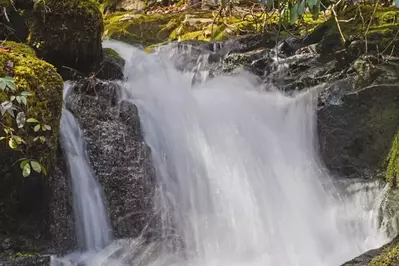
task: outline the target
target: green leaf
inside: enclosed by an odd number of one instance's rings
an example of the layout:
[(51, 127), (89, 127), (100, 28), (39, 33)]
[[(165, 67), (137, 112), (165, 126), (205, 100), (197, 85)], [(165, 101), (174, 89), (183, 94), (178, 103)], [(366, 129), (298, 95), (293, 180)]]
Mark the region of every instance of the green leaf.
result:
[(24, 167), (22, 171), (22, 173), (24, 177), (28, 177), (31, 173), (31, 169), (30, 164), (27, 163)]
[(21, 98), (23, 97), (19, 96), (16, 96), (16, 99), (19, 104), (21, 104)]
[(292, 5), (290, 9), (290, 23), (293, 24), (295, 23), (298, 18), (298, 3), (296, 3)]
[(38, 173), (42, 172), (41, 171), (41, 167), (42, 168), (40, 163), (36, 161), (31, 161), (30, 163), (32, 167), (32, 169)]
[(19, 112), (16, 117), (16, 121), (18, 129), (19, 128), (23, 128), (25, 124), (26, 120), (26, 117), (24, 112)]
[(272, 10), (274, 6), (274, 0), (267, 0), (266, 5), (266, 6), (268, 10)]
[(46, 130), (47, 130), (43, 124), (41, 127), (41, 128), (44, 133)]
[(26, 106), (27, 104), (27, 100), (25, 96), (21, 96), (21, 100), (24, 105)]
[(43, 144), (46, 140), (44, 136), (40, 136), (40, 139)]
[(311, 10), (313, 7), (314, 6), (317, 4), (318, 0), (306, 0), (306, 3)]
[(29, 163), (29, 161), (28, 160), (24, 160), (20, 163), (20, 167), (22, 170), (25, 166), (25, 165)]
[(10, 99), (11, 102), (15, 100), (16, 97), (15, 96), (11, 96)]
[(37, 119), (33, 118), (28, 118), (27, 121), (29, 123), (39, 123), (39, 121)]
[(16, 149), (18, 145), (17, 144), (17, 143), (14, 138), (10, 138), (10, 139), (8, 143), (10, 148), (12, 149)]
[(46, 125), (43, 126), (46, 128), (46, 130), (50, 131), (52, 129), (51, 126), (46, 124)]
[(302, 0), (298, 6), (298, 15), (301, 16), (305, 13), (305, 0)]
[(25, 141), (20, 137), (16, 135), (12, 136), (12, 137), (18, 145), (22, 143), (25, 143)]
[(25, 97), (34, 95), (32, 93), (27, 91), (23, 91), (21, 94), (21, 96), (25, 96)]
[(0, 141), (6, 139), (6, 137), (0, 137)]
[(313, 14), (313, 18), (315, 21), (318, 17), (320, 12), (320, 4), (319, 0), (316, 4), (316, 5), (313, 6), (312, 11), (311, 13)]
[(39, 125), (41, 124), (37, 124), (34, 128), (34, 132), (38, 132), (39, 131), (41, 126)]
[(47, 176), (47, 172), (44, 166), (42, 164), (41, 167), (41, 171), (44, 176)]
[(3, 90), (4, 91), (7, 85), (5, 80), (4, 79), (0, 79), (0, 90)]

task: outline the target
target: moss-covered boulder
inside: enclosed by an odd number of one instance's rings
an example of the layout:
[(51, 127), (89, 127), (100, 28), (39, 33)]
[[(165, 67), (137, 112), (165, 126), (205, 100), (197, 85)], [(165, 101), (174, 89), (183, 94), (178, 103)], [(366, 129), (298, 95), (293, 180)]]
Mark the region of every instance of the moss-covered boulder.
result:
[(28, 40), (30, 45), (37, 48), (38, 55), (56, 66), (61, 73), (67, 68), (71, 68), (86, 74), (97, 69), (102, 59), (102, 55), (101, 37), (103, 30), (103, 22), (101, 13), (97, 1), (91, 0), (71, 0), (67, 1), (51, 0), (40, 0), (35, 3), (33, 11), (33, 16), (30, 22), (30, 34)]
[(123, 73), (125, 64), (125, 60), (115, 51), (112, 49), (108, 48), (104, 48), (103, 51), (104, 55), (103, 60), (101, 64), (100, 69), (97, 74), (97, 78), (109, 80), (122, 79), (123, 77)]
[[(63, 81), (53, 66), (46, 62), (37, 58), (34, 51), (26, 45), (13, 42), (6, 42), (0, 46), (0, 98), (0, 103), (3, 107), (12, 105), (14, 109), (14, 118), (8, 112), (0, 116), (0, 160), (1, 164), (0, 177), (0, 239), (7, 241), (8, 245), (1, 245), (0, 254), (5, 252), (12, 253), (20, 251), (38, 252), (41, 246), (37, 241), (45, 237), (45, 225), (47, 217), (46, 198), (48, 193), (47, 180), (52, 174), (56, 156), (58, 140), (58, 132), (63, 100), (62, 99)], [(44, 167), (40, 169), (41, 174), (36, 173), (34, 169), (38, 170), (37, 164), (30, 164), (30, 175), (25, 178), (22, 176), (21, 163), (26, 160), (34, 160)], [(4, 78), (13, 83), (14, 91), (10, 89), (4, 91), (3, 86)], [(46, 169), (48, 176), (43, 176)], [(26, 103), (22, 98), (25, 94)], [(21, 112), (26, 115), (16, 115)]]

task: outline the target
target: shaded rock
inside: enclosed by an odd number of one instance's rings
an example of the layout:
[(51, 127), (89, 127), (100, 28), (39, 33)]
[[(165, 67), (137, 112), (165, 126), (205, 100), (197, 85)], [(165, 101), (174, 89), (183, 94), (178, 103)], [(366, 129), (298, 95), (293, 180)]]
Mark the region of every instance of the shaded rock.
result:
[(319, 137), (321, 154), (327, 167), (334, 173), (342, 176), (375, 177), (380, 171), (384, 171), (384, 161), (390, 149), (392, 141), (397, 130), (398, 123), (399, 103), (399, 87), (394, 85), (384, 85), (372, 85), (357, 91), (347, 92), (338, 92), (334, 100), (330, 100), (325, 107), (321, 108), (318, 113)]
[(104, 55), (103, 58), (104, 58), (101, 64), (100, 69), (96, 76), (101, 79), (108, 80), (123, 79), (123, 73), (125, 62), (125, 60), (117, 53), (113, 50), (109, 48), (104, 48), (103, 51)]
[(39, 0), (34, 4), (33, 17), (30, 26), (29, 44), (37, 49), (38, 55), (42, 57), (47, 61), (55, 65), (62, 74), (66, 67), (71, 68), (86, 74), (96, 70), (102, 60), (101, 37), (103, 30), (103, 24), (102, 15), (96, 2), (97, 1), (85, 0), (57, 1), (58, 0)]
[[(8, 76), (12, 77), (16, 91), (8, 90), (0, 90), (0, 102), (10, 101), (14, 95), (20, 96), (21, 92), (29, 93), (26, 100), (26, 106), (15, 98), (12, 103), (19, 110), (24, 110), (25, 118), (34, 118), (39, 122), (27, 123), (17, 128), (14, 117), (8, 114), (1, 115), (0, 137), (4, 137), (0, 143), (0, 163), (2, 167), (0, 171), (0, 239), (3, 243), (0, 247), (0, 256), (10, 256), (16, 253), (39, 253), (49, 249), (49, 243), (47, 227), (49, 222), (48, 215), (49, 199), (50, 195), (49, 178), (53, 176), (58, 142), (59, 125), (62, 105), (62, 94), (63, 82), (53, 66), (46, 62), (37, 58), (34, 51), (28, 46), (20, 43), (10, 42), (4, 42), (1, 47), (3, 51), (0, 55), (0, 77)], [(29, 176), (23, 177), (20, 165), (25, 157), (41, 163), (40, 174), (32, 170), (33, 166), (29, 167)], [(12, 128), (23, 141), (14, 143), (14, 149), (10, 148), (11, 135), (5, 133)], [(45, 131), (41, 127), (34, 130), (38, 123), (47, 126)], [(48, 176), (42, 175), (46, 169)]]
[(109, 215), (116, 237), (137, 237), (150, 222), (157, 220), (153, 217), (152, 206), (154, 188), (154, 170), (151, 163), (149, 147), (144, 143), (141, 133), (139, 117), (135, 106), (128, 102), (117, 103), (119, 88), (109, 83), (103, 83), (88, 79), (79, 86), (75, 90), (67, 99), (67, 105), (77, 118), (86, 137), (88, 154), (94, 171), (104, 190), (108, 204)]
[(50, 257), (48, 256), (41, 256), (37, 255), (23, 254), (22, 253), (17, 255), (19, 256), (10, 260), (6, 262), (0, 262), (0, 266), (50, 266)]
[[(24, 18), (19, 14), (19, 12), (14, 9), (7, 0), (3, 4), (4, 0), (1, 2), (0, 0), (0, 40), (4, 40), (24, 42), (28, 36), (29, 32), (28, 26), (25, 22)], [(1, 8), (6, 7), (6, 10)]]

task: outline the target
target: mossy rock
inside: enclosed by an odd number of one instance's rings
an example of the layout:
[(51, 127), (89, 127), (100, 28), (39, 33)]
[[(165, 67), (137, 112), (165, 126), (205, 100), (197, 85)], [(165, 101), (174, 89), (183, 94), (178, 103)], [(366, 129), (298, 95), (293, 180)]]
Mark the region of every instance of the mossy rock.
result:
[(386, 181), (392, 183), (395, 187), (398, 185), (399, 173), (399, 131), (398, 131), (394, 138), (394, 139), (392, 143), (392, 147), (389, 154), (387, 158), (387, 160)]
[[(9, 76), (14, 78), (16, 89), (15, 95), (23, 91), (27, 91), (34, 94), (28, 98), (28, 104), (25, 112), (28, 117), (32, 117), (52, 127), (52, 134), (46, 133), (46, 145), (33, 145), (33, 147), (27, 147), (23, 152), (27, 158), (34, 158), (33, 154), (37, 154), (38, 158), (45, 166), (50, 167), (54, 161), (54, 150), (57, 145), (59, 123), (62, 106), (62, 97), (63, 83), (62, 79), (57, 73), (55, 67), (46, 62), (35, 57), (35, 52), (28, 46), (23, 44), (12, 42), (5, 42), (3, 45), (4, 52), (0, 52), (0, 77)], [(33, 131), (28, 128), (26, 130), (20, 129), (18, 133), (21, 137), (26, 138), (32, 137)], [(0, 91), (0, 101), (9, 100), (13, 93)], [(13, 126), (9, 120), (7, 126)], [(2, 148), (8, 150), (3, 144)]]
[(91, 0), (71, 0), (67, 1), (51, 0), (39, 0), (34, 4), (33, 17), (30, 23), (30, 34), (28, 40), (29, 44), (37, 49), (38, 55), (56, 66), (60, 72), (64, 66), (74, 69), (85, 74), (89, 73), (98, 68), (103, 56), (102, 51), (101, 38), (103, 30), (103, 20), (97, 1)]
[(104, 58), (101, 64), (100, 70), (97, 74), (97, 77), (101, 79), (112, 80), (119, 79), (123, 79), (123, 73), (125, 64), (125, 60), (115, 51), (113, 49), (107, 48), (103, 48)]
[(372, 259), (370, 263), (366, 265), (369, 266), (399, 266), (399, 237), (396, 237), (394, 240), (382, 248), (382, 253)]
[[(24, 91), (31, 92), (31, 96), (27, 97), (27, 105), (19, 104), (15, 101), (13, 103), (25, 112), (27, 118), (34, 118), (51, 127), (51, 131), (41, 132), (34, 132), (34, 124), (27, 123), (21, 128), (17, 128), (15, 120), (8, 114), (2, 117), (1, 121), (4, 125), (0, 125), (0, 136), (7, 138), (0, 141), (0, 161), (2, 166), (0, 172), (0, 221), (1, 225), (0, 235), (12, 236), (21, 235), (28, 239), (34, 239), (38, 236), (43, 237), (45, 229), (43, 225), (46, 218), (45, 200), (47, 193), (46, 181), (52, 174), (55, 163), (58, 142), (59, 126), (63, 101), (62, 97), (63, 81), (53, 66), (46, 62), (37, 58), (34, 51), (28, 45), (12, 42), (5, 42), (0, 48), (0, 77), (11, 76), (14, 80), (16, 92), (0, 90), (0, 102), (9, 101), (13, 95), (19, 95)], [(44, 166), (48, 173), (47, 177), (42, 175), (34, 174), (33, 169), (30, 176), (23, 178), (19, 159), (27, 158), (39, 161)], [(21, 143), (16, 149), (12, 150), (8, 144), (9, 138), (3, 130), (5, 125), (15, 129), (14, 134), (19, 136), (25, 140), (26, 144)], [(45, 136), (45, 142), (35, 141), (36, 136)]]

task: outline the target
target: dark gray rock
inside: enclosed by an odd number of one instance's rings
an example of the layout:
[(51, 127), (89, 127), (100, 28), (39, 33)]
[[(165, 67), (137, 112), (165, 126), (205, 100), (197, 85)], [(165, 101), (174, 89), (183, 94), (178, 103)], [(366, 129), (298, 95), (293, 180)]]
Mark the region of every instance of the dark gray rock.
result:
[(151, 163), (149, 147), (143, 141), (140, 128), (140, 122), (137, 109), (132, 103), (127, 102), (117, 103), (117, 97), (119, 87), (110, 83), (102, 83), (93, 79), (89, 79), (79, 85), (66, 100), (68, 108), (74, 113), (78, 120), (86, 138), (88, 153), (93, 169), (105, 192), (109, 214), (116, 237), (137, 237), (150, 222), (155, 221), (152, 209), (152, 204), (154, 189), (154, 170)]
[(391, 147), (393, 138), (398, 128), (399, 98), (399, 86), (378, 84), (369, 86), (358, 91), (346, 93), (337, 93), (336, 98), (324, 107), (319, 110), (318, 117), (320, 148), (324, 162), (331, 171), (342, 176), (375, 177), (384, 166), (384, 161)]
[(46, 256), (32, 255), (21, 255), (21, 256), (14, 258), (13, 258), (6, 262), (0, 262), (0, 266), (50, 266), (50, 256), (44, 255)]
[(101, 62), (100, 69), (97, 74), (96, 76), (101, 79), (106, 80), (118, 80), (123, 79), (124, 74), (123, 74), (125, 62), (125, 60), (118, 55), (115, 51), (109, 48), (104, 48), (103, 51), (103, 61)]

